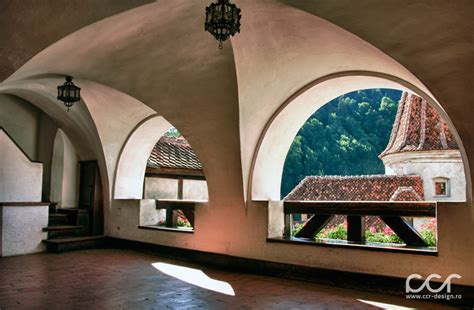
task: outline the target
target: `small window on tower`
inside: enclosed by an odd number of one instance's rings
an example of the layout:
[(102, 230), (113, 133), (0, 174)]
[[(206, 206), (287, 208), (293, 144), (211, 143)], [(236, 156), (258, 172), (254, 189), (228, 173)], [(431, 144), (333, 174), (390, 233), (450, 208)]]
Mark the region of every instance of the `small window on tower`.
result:
[(449, 196), (449, 180), (445, 178), (436, 178), (435, 180), (434, 178), (435, 191), (435, 195), (438, 196)]

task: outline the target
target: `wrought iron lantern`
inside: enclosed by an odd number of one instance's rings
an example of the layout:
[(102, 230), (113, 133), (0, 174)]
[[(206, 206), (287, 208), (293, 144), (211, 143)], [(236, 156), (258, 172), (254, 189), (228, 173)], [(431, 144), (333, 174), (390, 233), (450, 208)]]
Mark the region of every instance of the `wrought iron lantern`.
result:
[(219, 49), (222, 49), (222, 42), (226, 40), (229, 36), (233, 36), (236, 32), (240, 33), (240, 20), (241, 16), (240, 14), (241, 10), (236, 5), (229, 2), (229, 0), (217, 0), (217, 3), (211, 3), (206, 9), (206, 13), (205, 30), (212, 34), (219, 42)]
[(76, 102), (80, 100), (80, 91), (81, 89), (72, 82), (72, 77), (70, 76), (66, 76), (66, 81), (63, 85), (59, 85), (57, 88), (58, 90), (58, 94), (57, 99), (63, 102), (66, 107), (69, 112), (69, 108)]

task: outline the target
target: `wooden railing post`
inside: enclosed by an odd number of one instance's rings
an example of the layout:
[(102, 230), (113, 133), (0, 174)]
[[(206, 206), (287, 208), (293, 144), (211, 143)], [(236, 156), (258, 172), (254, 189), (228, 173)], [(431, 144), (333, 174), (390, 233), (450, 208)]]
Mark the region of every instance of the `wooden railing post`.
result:
[(284, 236), (287, 237), (291, 237), (291, 224), (292, 226), (291, 219), (291, 214), (284, 214)]
[(352, 242), (363, 243), (365, 242), (365, 217), (363, 216), (358, 216), (348, 215), (347, 218), (347, 240)]
[(169, 228), (175, 227), (177, 222), (177, 212), (172, 208), (166, 208), (166, 215), (165, 226)]

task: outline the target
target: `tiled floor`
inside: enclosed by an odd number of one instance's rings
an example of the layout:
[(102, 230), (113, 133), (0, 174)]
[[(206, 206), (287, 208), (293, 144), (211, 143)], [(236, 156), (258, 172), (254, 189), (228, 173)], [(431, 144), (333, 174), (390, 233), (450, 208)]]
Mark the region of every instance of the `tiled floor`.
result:
[[(57, 254), (38, 254), (0, 259), (0, 308), (61, 309), (188, 309), (196, 308), (207, 309), (379, 309), (385, 305), (374, 306), (373, 302), (399, 306), (432, 309), (444, 308), (439, 305), (428, 303), (408, 301), (403, 298), (369, 293), (271, 277), (236, 273), (212, 269), (132, 251), (113, 249), (97, 249)], [(185, 281), (193, 282), (207, 288), (196, 286)], [(185, 277), (184, 281), (176, 278)]]

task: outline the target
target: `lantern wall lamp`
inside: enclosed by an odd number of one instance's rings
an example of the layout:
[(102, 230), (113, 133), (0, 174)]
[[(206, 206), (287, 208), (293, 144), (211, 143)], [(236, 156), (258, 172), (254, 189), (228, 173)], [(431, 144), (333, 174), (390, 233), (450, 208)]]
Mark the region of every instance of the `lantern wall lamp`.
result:
[(66, 107), (67, 107), (67, 111), (69, 111), (69, 109), (73, 104), (81, 99), (80, 96), (80, 92), (81, 88), (75, 85), (72, 81), (73, 78), (70, 76), (66, 76), (65, 78), (66, 82), (62, 85), (57, 86), (58, 92), (58, 94), (57, 99), (63, 102)]
[(217, 3), (211, 3), (206, 9), (205, 31), (207, 31), (213, 35), (219, 42), (219, 49), (222, 49), (222, 42), (226, 40), (229, 36), (233, 36), (235, 33), (240, 32), (240, 20), (241, 16), (240, 14), (241, 10), (236, 5), (229, 2), (229, 0), (217, 0)]

